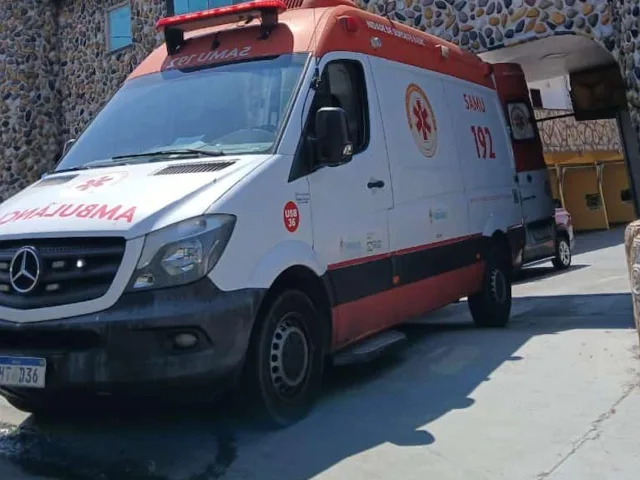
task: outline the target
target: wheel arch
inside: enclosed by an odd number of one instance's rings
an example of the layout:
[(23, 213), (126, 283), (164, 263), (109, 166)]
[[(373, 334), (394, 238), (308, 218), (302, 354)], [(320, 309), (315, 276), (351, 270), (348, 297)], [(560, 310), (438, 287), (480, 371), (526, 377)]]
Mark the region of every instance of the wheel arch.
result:
[(507, 233), (501, 230), (497, 230), (492, 233), (491, 238), (493, 242), (501, 247), (505, 248), (505, 251), (511, 253), (512, 248), (508, 238)]
[(487, 242), (486, 251), (485, 255), (489, 253), (494, 247), (498, 247), (498, 251), (504, 256), (504, 261), (509, 263), (512, 271), (516, 269), (516, 260), (514, 250), (507, 232), (498, 229), (494, 231), (489, 235), (485, 235)]
[(488, 239), (488, 248), (492, 245), (497, 244), (502, 247), (510, 260), (512, 268), (516, 270), (521, 266), (522, 256), (522, 249), (524, 248), (525, 236), (525, 227), (521, 224), (510, 224), (505, 217), (498, 215), (491, 215), (485, 224), (483, 232), (483, 236)]
[(322, 326), (325, 351), (329, 350), (333, 333), (332, 312), (333, 298), (331, 294), (331, 290), (325, 275), (320, 276), (306, 265), (294, 265), (287, 268), (277, 276), (263, 297), (257, 310), (256, 320), (253, 325), (251, 335), (251, 343), (260, 323), (271, 305), (279, 295), (288, 290), (298, 290), (308, 296), (318, 313)]

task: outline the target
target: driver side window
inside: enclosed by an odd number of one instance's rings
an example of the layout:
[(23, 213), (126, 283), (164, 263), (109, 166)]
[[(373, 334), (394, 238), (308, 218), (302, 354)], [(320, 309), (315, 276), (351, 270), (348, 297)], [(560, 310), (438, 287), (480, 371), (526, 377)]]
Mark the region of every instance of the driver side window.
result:
[(337, 60), (327, 64), (322, 74), (319, 86), (315, 94), (309, 113), (307, 127), (307, 133), (315, 138), (315, 117), (318, 110), (324, 107), (341, 107), (346, 113), (349, 138), (354, 148), (354, 154), (364, 151), (368, 145), (369, 125), (369, 118), (365, 80), (363, 68), (359, 62), (350, 60)]

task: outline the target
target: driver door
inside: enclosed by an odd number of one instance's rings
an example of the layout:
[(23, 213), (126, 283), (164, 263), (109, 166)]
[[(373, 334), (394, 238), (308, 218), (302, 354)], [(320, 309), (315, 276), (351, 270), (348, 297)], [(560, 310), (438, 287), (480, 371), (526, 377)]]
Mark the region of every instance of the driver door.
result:
[(308, 101), (312, 99), (308, 115), (306, 134), (314, 134), (316, 111), (322, 107), (342, 107), (346, 112), (350, 140), (354, 148), (354, 155), (348, 163), (333, 167), (322, 167), (309, 175), (313, 229), (313, 245), (320, 258), (327, 263), (334, 296), (334, 346), (338, 347), (366, 335), (385, 328), (394, 322), (393, 305), (382, 295), (392, 289), (392, 265), (389, 252), (388, 212), (393, 206), (390, 172), (380, 111), (367, 58), (362, 55), (341, 53), (327, 55), (320, 64), (321, 80), (317, 91), (310, 90)]

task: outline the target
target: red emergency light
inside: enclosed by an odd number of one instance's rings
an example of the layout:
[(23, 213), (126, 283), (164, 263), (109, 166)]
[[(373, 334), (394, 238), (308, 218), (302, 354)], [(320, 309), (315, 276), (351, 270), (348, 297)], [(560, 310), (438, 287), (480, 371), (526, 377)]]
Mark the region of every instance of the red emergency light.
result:
[(176, 53), (185, 42), (183, 33), (191, 31), (220, 25), (243, 22), (247, 23), (256, 18), (261, 18), (263, 28), (269, 29), (277, 26), (278, 15), (287, 9), (286, 4), (281, 0), (256, 0), (248, 2), (191, 13), (162, 18), (156, 24), (156, 30), (164, 30), (167, 49), (170, 55)]

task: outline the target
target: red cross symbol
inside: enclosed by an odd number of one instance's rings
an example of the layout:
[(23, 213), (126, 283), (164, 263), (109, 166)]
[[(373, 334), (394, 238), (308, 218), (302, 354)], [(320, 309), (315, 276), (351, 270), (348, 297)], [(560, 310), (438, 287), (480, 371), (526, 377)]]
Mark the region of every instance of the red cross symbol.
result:
[(432, 132), (432, 128), (429, 122), (429, 113), (427, 109), (423, 106), (421, 100), (417, 99), (414, 105), (413, 109), (413, 113), (415, 117), (416, 121), (416, 128), (421, 135), (422, 133), (423, 141), (427, 141), (430, 133)]
[(98, 178), (90, 179), (81, 184), (76, 187), (79, 190), (85, 191), (92, 188), (98, 188), (113, 180), (113, 178), (109, 176), (103, 176)]

